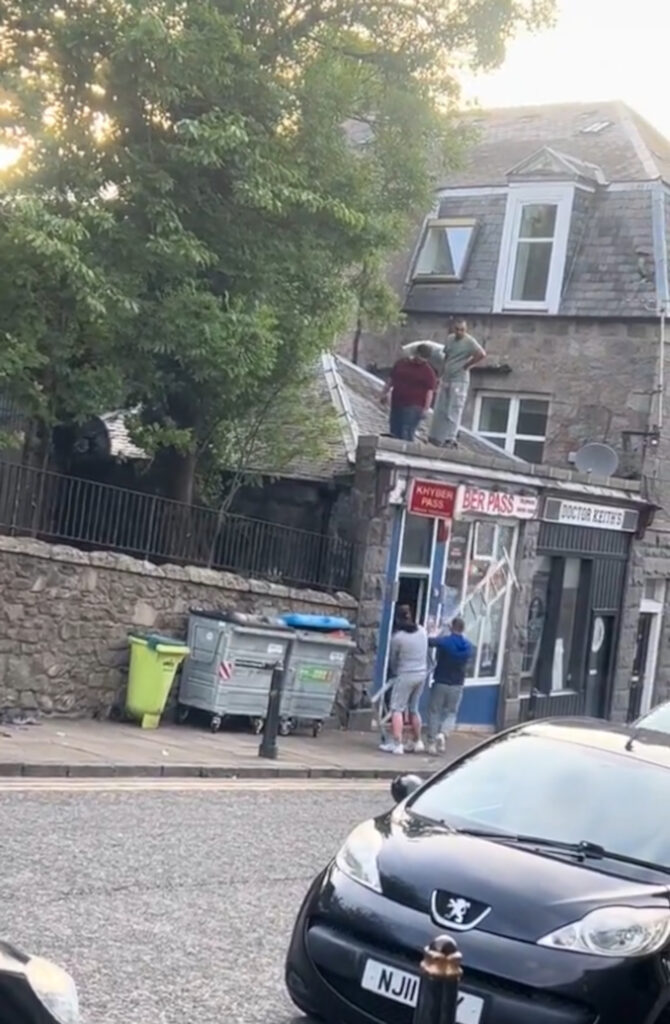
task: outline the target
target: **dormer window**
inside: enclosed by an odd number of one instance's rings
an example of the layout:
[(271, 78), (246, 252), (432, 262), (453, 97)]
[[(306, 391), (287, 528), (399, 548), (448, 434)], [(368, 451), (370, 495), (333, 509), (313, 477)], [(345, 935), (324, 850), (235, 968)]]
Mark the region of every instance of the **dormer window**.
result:
[(426, 221), (413, 266), (411, 276), (414, 281), (429, 281), (457, 282), (463, 280), (472, 247), (477, 221), (471, 218), (431, 218)]
[(510, 295), (512, 302), (545, 302), (546, 300), (555, 234), (557, 213), (558, 208), (556, 204), (545, 204), (527, 203), (520, 206), (520, 219), (514, 256), (514, 268), (512, 278)]
[(494, 310), (500, 312), (512, 310), (557, 313), (563, 280), (574, 189), (571, 185), (550, 187), (526, 184), (510, 186), (499, 261)]

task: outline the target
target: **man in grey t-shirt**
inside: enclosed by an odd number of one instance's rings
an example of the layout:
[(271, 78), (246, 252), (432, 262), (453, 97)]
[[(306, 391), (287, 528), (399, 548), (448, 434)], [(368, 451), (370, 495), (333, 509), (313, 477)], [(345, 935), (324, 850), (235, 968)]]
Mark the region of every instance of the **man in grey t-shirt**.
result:
[(455, 322), (453, 333), (449, 334), (444, 349), (443, 367), (440, 386), (430, 427), (429, 438), (430, 443), (452, 447), (456, 445), (462, 417), (468, 394), (471, 367), (480, 362), (485, 356), (485, 351), (475, 338), (468, 334), (466, 320), (460, 319)]

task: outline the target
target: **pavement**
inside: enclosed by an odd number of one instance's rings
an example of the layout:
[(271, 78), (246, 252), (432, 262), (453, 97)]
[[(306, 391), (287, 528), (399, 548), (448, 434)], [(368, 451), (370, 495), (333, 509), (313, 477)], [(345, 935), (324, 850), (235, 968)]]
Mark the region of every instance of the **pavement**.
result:
[(183, 777), (222, 778), (390, 778), (405, 770), (428, 775), (482, 741), (481, 734), (459, 731), (450, 736), (446, 754), (436, 758), (423, 755), (392, 756), (378, 751), (379, 733), (327, 730), (314, 739), (310, 734), (279, 737), (277, 760), (259, 758), (259, 737), (243, 731), (222, 731), (214, 735), (199, 726), (165, 724), (154, 730), (143, 730), (134, 724), (86, 720), (44, 719), (32, 724), (0, 725), (0, 776), (89, 778), (142, 776), (158, 778)]
[(83, 1020), (88, 1024), (295, 1024), (305, 1021), (291, 1006), (283, 984), (284, 959), (294, 918), (310, 883), (358, 822), (390, 808), (387, 783), (361, 780), (297, 780), (117, 779), (55, 779), (0, 779), (0, 814), (3, 824), (2, 881), (2, 938), (29, 952), (46, 956), (69, 970), (78, 984)]

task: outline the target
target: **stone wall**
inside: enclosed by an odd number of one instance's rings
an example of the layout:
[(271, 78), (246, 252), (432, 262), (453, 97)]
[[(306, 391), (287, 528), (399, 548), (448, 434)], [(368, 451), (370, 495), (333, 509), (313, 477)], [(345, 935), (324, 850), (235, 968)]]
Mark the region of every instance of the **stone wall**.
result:
[(156, 566), (114, 553), (82, 551), (41, 542), (0, 536), (0, 709), (17, 709), (64, 715), (106, 715), (125, 687), (128, 658), (127, 634), (133, 630), (158, 632), (184, 639), (189, 608), (238, 610), (271, 615), (290, 610), (355, 617), (356, 603), (348, 594), (331, 595), (194, 567)]
[[(469, 329), (487, 349), (487, 360), (472, 376), (470, 400), (463, 423), (471, 427), (476, 390), (498, 390), (512, 394), (525, 393), (549, 396), (551, 406), (544, 460), (568, 468), (568, 455), (588, 440), (610, 444), (622, 454), (622, 431), (646, 431), (656, 379), (658, 355), (658, 322), (523, 316), (484, 316), (468, 318)], [(424, 338), (443, 343), (449, 330), (448, 317), (411, 313), (402, 325), (382, 335), (367, 334), (361, 342), (359, 364), (375, 366), (383, 370), (392, 365), (404, 343)]]
[(375, 460), (376, 444), (369, 439), (363, 439), (359, 445), (354, 486), (351, 503), (353, 532), (356, 539), (353, 590), (359, 602), (358, 613), (357, 650), (353, 659), (349, 704), (356, 707), (364, 690), (368, 689), (373, 679), (382, 610), (387, 590), (387, 572), (393, 519), (397, 508), (388, 503), (392, 472), (377, 465)]

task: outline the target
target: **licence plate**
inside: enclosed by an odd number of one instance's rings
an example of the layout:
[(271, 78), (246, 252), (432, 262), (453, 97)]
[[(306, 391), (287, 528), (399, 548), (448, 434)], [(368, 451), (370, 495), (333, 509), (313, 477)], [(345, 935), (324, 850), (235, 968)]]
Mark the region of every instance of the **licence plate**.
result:
[[(362, 988), (375, 994), (412, 1007), (417, 1005), (420, 981), (419, 975), (395, 968), (372, 959), (367, 959), (361, 983)], [(455, 1024), (479, 1024), (484, 1006), (484, 999), (462, 991), (459, 993)]]

